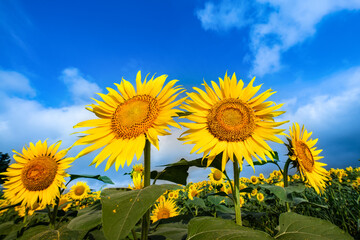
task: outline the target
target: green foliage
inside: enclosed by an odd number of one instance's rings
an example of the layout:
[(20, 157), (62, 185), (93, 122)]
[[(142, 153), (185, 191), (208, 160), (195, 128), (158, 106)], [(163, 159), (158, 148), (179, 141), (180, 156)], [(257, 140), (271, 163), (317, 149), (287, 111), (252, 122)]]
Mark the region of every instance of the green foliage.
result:
[(3, 184), (5, 180), (6, 176), (2, 175), (1, 174), (1, 173), (5, 172), (8, 167), (9, 167), (10, 161), (10, 157), (6, 152), (4, 155), (1, 151), (0, 154), (0, 184)]
[(163, 184), (165, 185), (152, 185), (143, 189), (130, 191), (119, 191), (108, 189), (103, 190), (101, 194), (101, 199), (103, 212), (102, 213), (103, 230), (106, 238), (115, 240), (125, 238), (135, 226), (144, 214), (165, 191), (169, 189), (177, 189), (178, 185)]
[(82, 175), (74, 174), (70, 174), (70, 180), (69, 182), (79, 178), (86, 178), (95, 179), (103, 182), (109, 184), (114, 184), (110, 178), (106, 176), (96, 175), (88, 175), (84, 174)]
[(250, 228), (245, 227), (236, 225), (233, 221), (210, 217), (201, 217), (197, 218), (193, 218), (189, 223), (188, 230), (188, 240), (202, 240), (215, 239), (224, 240), (229, 239), (260, 240), (273, 239), (272, 237), (265, 233), (261, 231), (257, 231)]
[(352, 238), (349, 234), (327, 221), (313, 217), (305, 216), (290, 212), (280, 214), (279, 223), (279, 233), (275, 237), (276, 239), (281, 240), (301, 240), (305, 239), (312, 240), (351, 240)]
[(150, 239), (159, 239), (176, 240), (180, 240), (185, 239), (187, 234), (188, 228), (186, 224), (178, 223), (170, 223), (166, 224), (161, 224), (157, 227), (155, 231), (149, 235)]

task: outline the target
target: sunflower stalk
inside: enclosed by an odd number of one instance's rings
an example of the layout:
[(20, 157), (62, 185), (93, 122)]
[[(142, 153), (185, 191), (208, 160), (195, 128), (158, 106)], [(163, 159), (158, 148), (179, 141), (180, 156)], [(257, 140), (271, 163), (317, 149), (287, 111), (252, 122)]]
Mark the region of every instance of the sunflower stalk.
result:
[[(150, 186), (150, 157), (151, 145), (149, 140), (147, 138), (146, 141), (144, 151), (144, 188), (148, 186)], [(150, 208), (143, 216), (142, 223), (142, 227), (141, 240), (147, 240), (148, 238), (148, 234), (150, 223)]]
[(236, 156), (233, 162), (234, 180), (234, 189), (235, 191), (233, 195), (234, 200), (235, 210), (236, 224), (242, 226), (241, 211), (240, 201), (240, 197), (239, 186), (240, 186), (239, 182), (240, 172), (238, 162), (236, 158)]
[[(288, 173), (289, 165), (292, 160), (289, 157), (285, 164), (284, 169), (282, 173), (283, 173), (284, 185), (285, 188), (288, 187)], [(287, 212), (291, 212), (291, 211), (290, 207), (289, 202), (287, 202), (285, 203)]]

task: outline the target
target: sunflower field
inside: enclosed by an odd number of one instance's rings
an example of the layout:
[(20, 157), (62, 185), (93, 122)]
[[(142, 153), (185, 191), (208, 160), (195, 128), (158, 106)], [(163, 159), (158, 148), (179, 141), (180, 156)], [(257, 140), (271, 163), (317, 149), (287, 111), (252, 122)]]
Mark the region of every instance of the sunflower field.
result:
[[(120, 84), (114, 83), (117, 89), (107, 88), (109, 94), (99, 94), (102, 100), (93, 99), (97, 103), (88, 105), (87, 109), (94, 114), (94, 118), (79, 123), (73, 128), (86, 128), (70, 148), (60, 150), (61, 140), (49, 146), (47, 140), (27, 145), (20, 151), (14, 150), (13, 162), (3, 174), (6, 178), (0, 198), (0, 239), (115, 239), (183, 239), (196, 240), (219, 239), (277, 239), (281, 240), (300, 239), (360, 239), (360, 167), (348, 167), (344, 169), (325, 169), (326, 161), (321, 155), (322, 150), (316, 147), (317, 139), (311, 139), (312, 132), (294, 122), (287, 133), (278, 127), (290, 121), (276, 121), (278, 116), (283, 115), (282, 105), (266, 100), (276, 92), (270, 89), (258, 94), (262, 85), (254, 86), (255, 77), (246, 86), (242, 80), (237, 80), (236, 75), (220, 77), (219, 82), (203, 83), (204, 90), (194, 87), (195, 92), (188, 92), (179, 85), (177, 80), (172, 80), (165, 84), (167, 75), (142, 79), (140, 71), (135, 78), (136, 88), (124, 78)], [(95, 151), (99, 152), (90, 164), (97, 167), (104, 162), (106, 170), (114, 166), (116, 170), (133, 163), (134, 158), (144, 157), (144, 164), (134, 164), (128, 176), (132, 183), (126, 188), (108, 188), (92, 192), (85, 179), (96, 179), (107, 184), (113, 184), (112, 179), (102, 175), (82, 175), (68, 174), (68, 170), (80, 157)], [(151, 170), (151, 145), (160, 150), (158, 136), (170, 135), (170, 127), (185, 128), (178, 140), (194, 146), (190, 153), (202, 153), (204, 157), (193, 160), (183, 159), (165, 164), (162, 170)], [(275, 169), (268, 177), (259, 172), (249, 178), (241, 177), (243, 167), (252, 167), (266, 165)], [(203, 181), (192, 183), (187, 180), (190, 168), (211, 168), (211, 173)], [(280, 143), (288, 152), (285, 160), (279, 158), (279, 154), (271, 149), (268, 142)], [(68, 156), (69, 149), (86, 145), (75, 157)], [(228, 163), (232, 165), (232, 173), (228, 174), (225, 167)], [(68, 187), (69, 183), (80, 179), (75, 185)], [(295, 168), (296, 173), (290, 174), (290, 168)], [(170, 184), (156, 184), (160, 180)]]

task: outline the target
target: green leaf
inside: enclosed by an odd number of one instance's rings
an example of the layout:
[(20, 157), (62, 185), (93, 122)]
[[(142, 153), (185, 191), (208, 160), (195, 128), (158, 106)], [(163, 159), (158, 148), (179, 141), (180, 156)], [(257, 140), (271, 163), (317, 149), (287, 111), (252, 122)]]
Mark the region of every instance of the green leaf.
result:
[(193, 200), (188, 199), (187, 202), (190, 205), (204, 209), (208, 209), (207, 208), (203, 199), (202, 198), (194, 197)]
[[(203, 161), (202, 158), (200, 158), (190, 161), (188, 161), (183, 158), (181, 160), (175, 163), (164, 165), (162, 166), (168, 166), (166, 167), (173, 166), (184, 166), (193, 167), (206, 168), (208, 159), (206, 158), (205, 157)], [(216, 168), (220, 170), (221, 170), (222, 162), (222, 153), (218, 154), (212, 162), (211, 161), (210, 167)]]
[(28, 229), (23, 235), (20, 239), (23, 240), (50, 240), (48, 239), (55, 240), (78, 240), (83, 239), (86, 233), (84, 234), (83, 232), (75, 231), (70, 230), (65, 227), (63, 227), (58, 230), (51, 229), (50, 230), (48, 226), (38, 225), (40, 226), (33, 227)]
[(188, 229), (188, 240), (204, 240), (213, 239), (224, 240), (231, 239), (254, 240), (268, 240), (273, 238), (264, 232), (255, 230), (235, 224), (233, 221), (211, 217), (200, 217), (198, 218), (194, 218), (189, 222)]
[(294, 184), (287, 187), (285, 187), (285, 190), (287, 194), (290, 194), (294, 192), (298, 193), (302, 193), (305, 189), (305, 185), (301, 183), (297, 184)]
[(70, 174), (70, 181), (74, 180), (78, 178), (89, 178), (98, 180), (108, 184), (114, 184), (110, 178), (106, 176), (96, 175), (86, 175)]
[(187, 226), (186, 224), (176, 223), (172, 223), (168, 224), (161, 224), (157, 227), (156, 231), (148, 235), (152, 239), (161, 239), (174, 240), (178, 240), (185, 239), (187, 232)]
[(155, 179), (166, 180), (175, 183), (179, 184), (186, 185), (187, 183), (188, 172), (189, 166), (181, 165), (177, 165), (179, 166), (170, 166), (166, 167), (163, 171), (160, 172), (156, 171), (152, 171), (151, 174), (151, 179)]
[(67, 226), (69, 229), (74, 230), (81, 230), (88, 231), (92, 229), (101, 224), (102, 211), (100, 210), (94, 210), (96, 211), (91, 211), (80, 216), (76, 217), (71, 220)]
[(93, 238), (93, 239), (100, 240), (107, 240), (104, 235), (104, 233), (100, 230), (93, 230), (95, 231), (91, 231), (90, 234)]
[(298, 197), (294, 197), (292, 200), (292, 202), (295, 206), (302, 203), (308, 204), (318, 207), (328, 209), (328, 206), (324, 205), (322, 205), (310, 202), (308, 200)]
[(275, 237), (276, 239), (283, 240), (301, 240), (305, 239), (310, 240), (339, 240), (337, 239), (345, 240), (349, 240), (353, 239), (349, 234), (339, 228), (328, 221), (312, 217), (305, 216), (297, 214), (292, 212), (282, 213), (279, 219), (279, 233)]
[(262, 188), (269, 190), (272, 193), (281, 200), (284, 201), (289, 201), (289, 198), (288, 200), (286, 192), (284, 188), (280, 186), (271, 185), (263, 184), (258, 185)]
[(216, 204), (215, 209), (217, 212), (226, 213), (235, 214), (235, 212), (234, 208), (229, 208), (223, 205), (217, 205)]
[(6, 235), (10, 233), (11, 232), (13, 225), (14, 227), (14, 223), (13, 221), (10, 221), (0, 224), (0, 235)]
[(104, 235), (109, 239), (115, 240), (125, 238), (144, 214), (165, 191), (170, 189), (171, 190), (177, 189), (180, 187), (176, 185), (165, 184), (163, 185), (152, 185), (140, 190), (125, 191), (103, 190), (101, 194), (102, 210), (103, 208), (102, 217)]
[(184, 111), (180, 112), (176, 112), (176, 114), (180, 117), (187, 116), (192, 114), (192, 112)]

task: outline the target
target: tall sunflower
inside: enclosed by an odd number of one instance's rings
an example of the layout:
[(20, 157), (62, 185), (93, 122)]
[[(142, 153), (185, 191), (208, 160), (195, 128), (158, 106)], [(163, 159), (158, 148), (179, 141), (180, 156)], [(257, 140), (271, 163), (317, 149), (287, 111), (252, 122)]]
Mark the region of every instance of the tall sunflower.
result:
[(16, 163), (10, 165), (6, 172), (2, 174), (7, 175), (7, 180), (4, 184), (4, 197), (13, 204), (22, 203), (23, 206), (30, 207), (38, 202), (42, 205), (52, 204), (55, 198), (60, 196), (59, 188), (65, 188), (64, 184), (65, 180), (64, 178), (70, 176), (64, 171), (71, 166), (69, 165), (75, 158), (64, 158), (69, 149), (65, 149), (58, 152), (61, 142), (60, 141), (48, 147), (46, 139), (44, 142), (38, 141), (35, 146), (31, 141), (28, 148), (26, 145), (20, 153), (14, 150), (12, 151), (15, 153), (13, 157)]
[(328, 165), (317, 160), (324, 158), (318, 155), (323, 151), (321, 150), (316, 150), (315, 144), (317, 143), (318, 139), (309, 139), (313, 132), (309, 132), (302, 126), (301, 131), (298, 123), (294, 123), (293, 126), (289, 128), (290, 135), (288, 139), (289, 145), (287, 144), (289, 152), (289, 156), (293, 163), (295, 167), (296, 166), (300, 173), (303, 181), (305, 181), (309, 184), (315, 189), (318, 194), (324, 190), (326, 185), (324, 181), (327, 181), (327, 170), (322, 167)]
[(96, 164), (96, 167), (106, 159), (108, 158), (105, 171), (109, 169), (115, 162), (116, 171), (127, 162), (128, 167), (135, 155), (139, 159), (145, 146), (146, 139), (159, 150), (158, 136), (171, 135), (165, 130), (170, 130), (168, 125), (180, 128), (180, 125), (172, 119), (178, 110), (173, 108), (180, 104), (184, 99), (174, 100), (184, 90), (178, 86), (174, 86), (178, 80), (172, 80), (164, 86), (167, 75), (162, 75), (154, 79), (154, 75), (149, 81), (146, 76), (143, 83), (141, 79), (141, 74), (139, 70), (136, 77), (136, 91), (131, 83), (123, 79), (120, 84), (114, 83), (117, 87), (118, 91), (111, 88), (107, 88), (108, 94), (98, 94), (103, 101), (92, 99), (98, 104), (91, 104), (87, 109), (95, 114), (98, 118), (81, 122), (74, 126), (74, 128), (83, 127), (90, 127), (90, 129), (80, 132), (86, 135), (77, 140), (73, 145), (81, 145), (92, 144), (81, 151), (77, 156), (78, 158), (98, 149), (103, 148), (90, 165)]
[(190, 99), (186, 100), (182, 108), (192, 113), (192, 114), (185, 117), (193, 123), (180, 123), (189, 129), (183, 133), (187, 136), (179, 138), (187, 144), (195, 144), (191, 152), (203, 153), (203, 158), (208, 157), (207, 165), (209, 166), (214, 159), (218, 154), (222, 153), (222, 170), (224, 170), (229, 157), (233, 162), (235, 155), (241, 167), (243, 157), (253, 168), (252, 156), (261, 162), (260, 158), (266, 161), (266, 156), (273, 159), (270, 153), (271, 149), (265, 140), (269, 140), (280, 143), (284, 143), (275, 134), (281, 134), (285, 129), (274, 129), (286, 122), (275, 122), (273, 118), (285, 113), (282, 111), (277, 111), (283, 104), (277, 105), (272, 101), (263, 102), (275, 92), (270, 89), (254, 97), (259, 90), (261, 85), (253, 87), (254, 77), (245, 88), (242, 80), (237, 81), (235, 73), (231, 76), (231, 80), (226, 73), (224, 79), (219, 78), (219, 85), (212, 81), (213, 90), (204, 80), (204, 85), (206, 92), (198, 88), (194, 87), (195, 92), (187, 94)]

